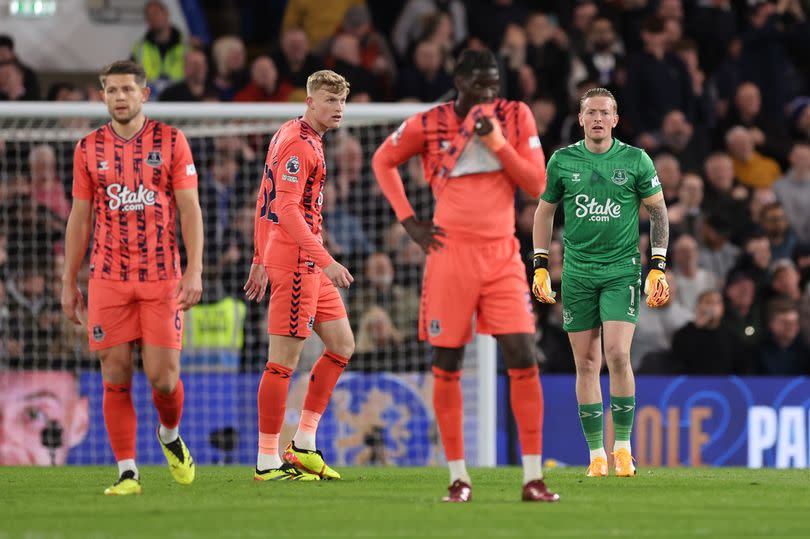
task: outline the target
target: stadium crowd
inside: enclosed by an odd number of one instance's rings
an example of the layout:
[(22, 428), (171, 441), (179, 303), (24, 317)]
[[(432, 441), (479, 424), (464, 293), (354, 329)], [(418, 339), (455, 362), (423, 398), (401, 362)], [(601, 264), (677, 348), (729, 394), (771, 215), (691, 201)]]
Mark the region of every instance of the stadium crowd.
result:
[[(159, 1), (145, 4), (145, 37), (132, 47), (132, 56), (146, 67), (155, 98), (162, 101), (302, 102), (307, 75), (320, 68), (335, 69), (351, 82), (350, 102), (433, 101), (453, 99), (453, 59), (462, 48), (490, 47), (499, 57), (503, 97), (527, 102), (533, 112), (547, 158), (557, 148), (583, 138), (577, 121), (578, 97), (589, 88), (607, 86), (618, 98), (620, 120), (616, 134), (621, 141), (643, 147), (653, 158), (666, 199), (671, 226), (668, 279), (673, 290), (671, 303), (655, 311), (642, 305), (631, 356), (637, 373), (810, 375), (810, 133), (810, 3), (806, 0), (616, 0), (612, 1), (412, 0), (402, 3), (367, 0), (287, 0), (276, 41), (255, 32), (217, 36), (210, 45), (180, 33)], [(383, 132), (350, 127), (326, 138), (330, 177), (323, 197), (327, 248), (359, 278), (346, 298), (352, 324), (357, 331), (357, 355), (349, 368), (426, 369), (429, 350), (415, 340), (423, 253), (397, 222), (370, 171), (370, 155), (395, 125)], [(62, 318), (58, 302), (65, 220), (69, 211), (73, 142), (0, 142), (0, 326), (0, 363), (44, 366), (76, 362), (92, 366), (83, 332)], [(268, 140), (257, 136), (189, 137), (200, 174), (200, 194), (206, 228), (204, 304), (240, 298), (251, 259), (255, 194)], [(95, 89), (57, 81), (42, 94), (37, 74), (24, 64), (25, 51), (16, 51), (12, 36), (0, 36), (0, 100), (78, 101), (98, 98)], [(545, 372), (574, 372), (559, 302), (551, 307), (535, 304), (538, 344)], [(242, 369), (253, 370), (265, 353), (265, 306), (246, 305), (244, 340), (240, 347)], [(420, 218), (430, 217), (432, 197), (416, 162), (411, 162), (403, 177)], [(535, 200), (518, 198), (516, 228), (525, 258), (529, 259)], [(554, 289), (560, 291), (563, 221), (558, 222), (549, 264)], [(259, 3), (247, 2), (238, 14), (243, 27), (255, 18)], [(642, 256), (646, 264), (648, 220), (641, 214)]]

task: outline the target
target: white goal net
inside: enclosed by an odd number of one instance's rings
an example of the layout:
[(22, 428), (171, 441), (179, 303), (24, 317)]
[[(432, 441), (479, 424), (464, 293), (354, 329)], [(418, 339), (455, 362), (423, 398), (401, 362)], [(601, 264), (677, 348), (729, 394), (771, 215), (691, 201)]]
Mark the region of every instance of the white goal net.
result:
[[(107, 120), (106, 110), (100, 104), (31, 104), (0, 104), (0, 418), (14, 426), (0, 442), (0, 464), (101, 464), (114, 462), (106, 438), (101, 410), (102, 386), (97, 361), (88, 351), (84, 328), (73, 327), (62, 315), (59, 304), (65, 223), (70, 207), (73, 149), (77, 140)], [(417, 318), (424, 256), (398, 223), (369, 170), (373, 152), (403, 119), (428, 105), (349, 105), (342, 128), (325, 136), (328, 176), (324, 202), (325, 239), (330, 252), (353, 272), (356, 282), (344, 296), (358, 348), (340, 382), (320, 427), (318, 440), (326, 458), (337, 465), (438, 465), (443, 458), (433, 414), (429, 347), (417, 341)], [(253, 463), (257, 452), (256, 388), (267, 354), (266, 322), (267, 298), (259, 305), (245, 302), (242, 290), (252, 256), (252, 231), (256, 195), (269, 139), (281, 123), (302, 113), (302, 105), (148, 104), (146, 114), (181, 128), (190, 142), (198, 174), (206, 230), (203, 302), (187, 314), (183, 361), (186, 401), (181, 429), (198, 463)], [(465, 437), (469, 461), (474, 465), (495, 465), (495, 347), (491, 338), (477, 338), (467, 352), (464, 371)], [(163, 457), (153, 439), (156, 420), (146, 379), (137, 374), (133, 391), (138, 417), (138, 461), (144, 463), (162, 463)], [(306, 389), (307, 372), (323, 348), (315, 337), (309, 343), (290, 391), (283, 438), (292, 436)], [(432, 194), (416, 161), (401, 167), (408, 194), (420, 219), (432, 213)], [(87, 271), (80, 275), (80, 287), (86, 287)]]

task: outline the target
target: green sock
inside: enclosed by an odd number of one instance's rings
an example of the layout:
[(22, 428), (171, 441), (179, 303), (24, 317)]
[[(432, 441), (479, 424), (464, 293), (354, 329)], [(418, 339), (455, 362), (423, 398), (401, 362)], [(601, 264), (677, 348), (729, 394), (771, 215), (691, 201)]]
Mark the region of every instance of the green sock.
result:
[(630, 441), (635, 409), (635, 396), (619, 397), (611, 395), (610, 399), (611, 403), (611, 409), (614, 426), (615, 436), (615, 441)]
[(589, 450), (596, 450), (603, 447), (603, 404), (601, 402), (592, 404), (580, 404), (578, 408), (581, 425), (585, 438), (588, 444)]

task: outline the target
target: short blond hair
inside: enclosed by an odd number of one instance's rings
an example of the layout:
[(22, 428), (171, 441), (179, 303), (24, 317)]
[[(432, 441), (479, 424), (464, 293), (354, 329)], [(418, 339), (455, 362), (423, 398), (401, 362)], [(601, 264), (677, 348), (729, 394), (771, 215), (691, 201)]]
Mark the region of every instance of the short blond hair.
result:
[(613, 102), (614, 106), (614, 112), (618, 112), (618, 106), (617, 101), (615, 97), (611, 91), (605, 88), (598, 87), (589, 89), (584, 93), (580, 99), (580, 113), (584, 108), (584, 104), (586, 100), (592, 97), (606, 97), (610, 98)]
[(350, 83), (342, 76), (331, 70), (321, 70), (315, 72), (308, 77), (306, 87), (308, 96), (312, 96), (320, 89), (324, 89), (331, 93), (340, 94), (349, 94)]

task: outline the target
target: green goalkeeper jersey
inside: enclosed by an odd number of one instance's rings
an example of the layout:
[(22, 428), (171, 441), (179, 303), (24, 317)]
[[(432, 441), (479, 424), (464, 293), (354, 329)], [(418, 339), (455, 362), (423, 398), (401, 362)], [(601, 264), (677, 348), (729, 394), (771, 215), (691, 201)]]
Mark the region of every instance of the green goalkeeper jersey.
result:
[(582, 140), (554, 152), (547, 165), (547, 187), (541, 199), (553, 204), (562, 203), (565, 219), (564, 242), (566, 263), (597, 264), (613, 264), (618, 262), (637, 263), (639, 255), (639, 233), (638, 216), (640, 201), (662, 190), (652, 161), (644, 150), (613, 139), (612, 147), (605, 153), (597, 154), (589, 151)]

